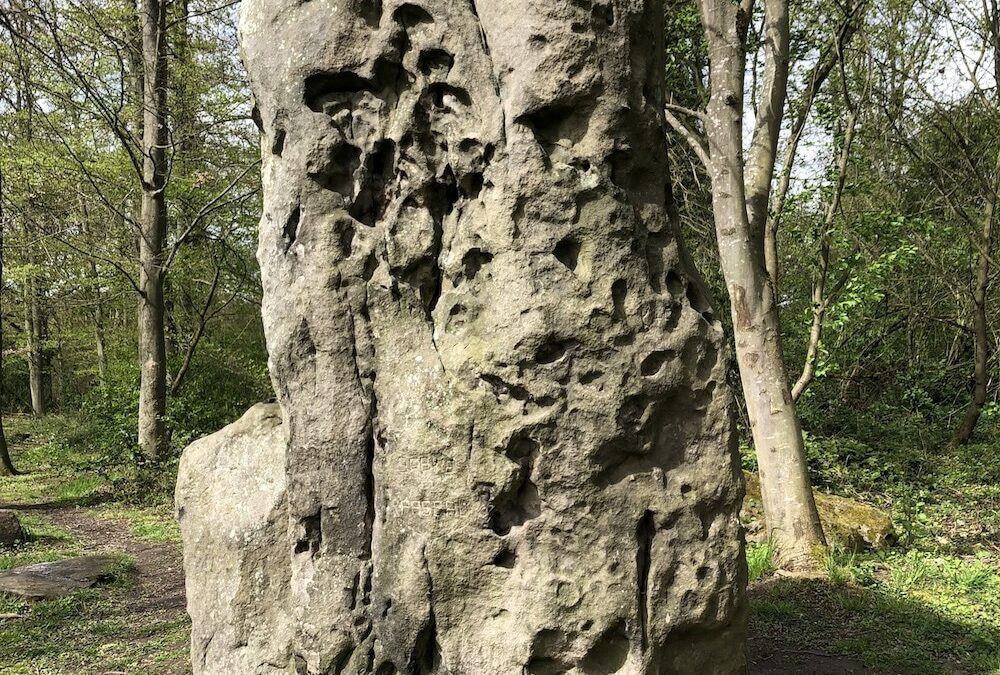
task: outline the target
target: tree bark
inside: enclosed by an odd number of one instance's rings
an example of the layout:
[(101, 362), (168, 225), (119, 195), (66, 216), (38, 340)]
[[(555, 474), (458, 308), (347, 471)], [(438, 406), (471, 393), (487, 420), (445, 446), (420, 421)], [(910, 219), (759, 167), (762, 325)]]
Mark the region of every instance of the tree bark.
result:
[[(38, 416), (47, 414), (51, 390), (51, 381), (50, 362), (47, 346), (48, 333), (47, 326), (48, 322), (41, 294), (36, 262), (30, 271), (25, 283), (25, 322), (27, 342), (30, 399), (33, 413)], [(28, 246), (35, 246), (30, 241)]]
[(166, 180), (167, 115), (166, 4), (163, 0), (141, 0), (140, 15), (142, 34), (143, 80), (143, 124), (142, 133), (143, 167), (142, 190), (139, 224), (139, 263), (138, 352), (140, 367), (139, 415), (138, 424), (140, 449), (147, 458), (155, 460), (166, 451), (167, 437), (164, 418), (166, 410), (166, 353), (164, 327), (163, 265), (167, 215), (165, 194)]
[(778, 287), (780, 271), (777, 243), (780, 221), (784, 211), (792, 173), (800, 142), (815, 99), (823, 84), (842, 57), (844, 51), (856, 32), (859, 22), (864, 15), (863, 10), (868, 0), (863, 0), (855, 5), (845, 18), (829, 48), (821, 54), (810, 73), (805, 91), (802, 95), (793, 118), (781, 168), (764, 227), (764, 253), (765, 267), (774, 286)]
[[(987, 310), (988, 293), (990, 285), (990, 266), (993, 244), (993, 228), (1000, 192), (1000, 150), (998, 150), (985, 201), (981, 231), (977, 247), (977, 260), (972, 297), (974, 330), (974, 382), (973, 397), (960, 425), (952, 439), (952, 445), (964, 445), (971, 440), (988, 395), (989, 367), (991, 344)], [(996, 0), (982, 3), (987, 13), (990, 46), (993, 52), (994, 82), (1000, 83), (1000, 8)], [(994, 91), (994, 106), (1000, 103), (1000, 84)]]
[[(3, 190), (4, 186), (2, 173), (0, 173), (0, 405), (2, 405), (4, 384), (3, 361), (4, 357), (2, 297), (4, 266), (4, 235), (6, 227), (6, 220), (3, 208)], [(4, 429), (2, 407), (0, 407), (0, 475), (12, 476), (20, 473), (14, 465), (10, 455)]]
[[(815, 568), (815, 548), (825, 544), (807, 470), (803, 438), (784, 365), (774, 288), (763, 265), (759, 234), (753, 230), (751, 216), (763, 225), (761, 210), (748, 205), (743, 166), (742, 113), (744, 98), (745, 38), (750, 19), (748, 9), (726, 0), (700, 0), (702, 19), (708, 42), (711, 67), (711, 94), (706, 113), (713, 206), (721, 264), (730, 296), (736, 352), (759, 468), (765, 518), (781, 564), (789, 568)], [(756, 175), (753, 188), (758, 201), (764, 188), (763, 167), (774, 162), (775, 135), (760, 145), (760, 153), (754, 158)], [(773, 0), (765, 5), (772, 17), (784, 17), (784, 23), (768, 21), (773, 31), (788, 31), (786, 2)], [(767, 122), (773, 130), (780, 127), (781, 96), (769, 91), (766, 99), (779, 119)], [(776, 67), (787, 66), (787, 53), (773, 55)], [(769, 38), (787, 47), (787, 36)], [(779, 86), (783, 79), (779, 72), (770, 79)]]

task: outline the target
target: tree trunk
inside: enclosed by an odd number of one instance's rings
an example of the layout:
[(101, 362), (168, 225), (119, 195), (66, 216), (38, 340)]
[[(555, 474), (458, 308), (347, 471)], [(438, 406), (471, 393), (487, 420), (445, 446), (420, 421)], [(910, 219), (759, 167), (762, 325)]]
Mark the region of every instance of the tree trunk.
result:
[(792, 123), (778, 180), (766, 219), (764, 230), (764, 253), (765, 267), (774, 286), (778, 287), (780, 268), (778, 253), (778, 230), (785, 206), (793, 169), (799, 146), (815, 99), (824, 83), (843, 55), (844, 50), (853, 37), (863, 16), (868, 0), (860, 0), (848, 12), (829, 48), (821, 53), (809, 75), (807, 86), (801, 97)]
[[(665, 65), (662, 1), (555, 3), (521, 0), (340, 3), (338, 12), (265, 0), (250, 0), (242, 5), (242, 48), (263, 129), (265, 210), (259, 244), (269, 365), (281, 410), (259, 406), (232, 426), (184, 451), (177, 492), (184, 533), (195, 672), (259, 672), (258, 664), (274, 663), (273, 671), (436, 674), (744, 672), (742, 597), (745, 575), (737, 518), (741, 493), (721, 330), (671, 225), (662, 84)], [(304, 58), (291, 59), (274, 45), (292, 45)]]
[(974, 348), (974, 381), (973, 396), (961, 423), (952, 438), (952, 445), (963, 445), (970, 442), (988, 395), (989, 367), (991, 344), (987, 310), (987, 302), (990, 283), (990, 265), (993, 240), (993, 228), (1000, 185), (1000, 152), (998, 152), (992, 176), (991, 194), (987, 195), (984, 210), (982, 227), (977, 248), (977, 257), (976, 272), (973, 286), (972, 301)]
[[(759, 467), (765, 518), (781, 564), (788, 568), (815, 568), (815, 548), (825, 543), (809, 479), (802, 434), (784, 366), (777, 306), (772, 285), (763, 264), (761, 240), (750, 224), (750, 215), (761, 218), (759, 209), (748, 209), (743, 166), (742, 111), (744, 98), (745, 32), (750, 19), (745, 10), (727, 0), (701, 0), (702, 19), (708, 40), (711, 69), (711, 96), (706, 112), (713, 208), (721, 263), (730, 297), (737, 358)], [(761, 190), (764, 182), (762, 177), (754, 189)]]
[(50, 392), (48, 360), (46, 352), (47, 330), (47, 322), (40, 294), (36, 270), (32, 268), (25, 284), (25, 322), (27, 342), (30, 399), (33, 413), (39, 416), (44, 415), (48, 412), (49, 390)]
[[(989, 364), (991, 346), (987, 310), (988, 293), (990, 285), (990, 265), (993, 241), (993, 226), (1000, 194), (1000, 151), (998, 149), (990, 186), (985, 201), (981, 234), (977, 247), (977, 263), (972, 296), (974, 329), (974, 384), (973, 397), (963, 419), (952, 440), (953, 445), (967, 444), (971, 439), (988, 396)], [(992, 51), (995, 82), (1000, 83), (1000, 9), (996, 0), (990, 0), (989, 4), (983, 3), (989, 24), (989, 35)], [(995, 91), (994, 106), (1000, 103), (1000, 86)]]
[(791, 390), (793, 402), (797, 402), (813, 379), (824, 325), (826, 310), (849, 279), (845, 274), (828, 296), (826, 288), (829, 274), (831, 247), (830, 238), (834, 220), (841, 203), (858, 116), (857, 110), (852, 110), (849, 114), (837, 166), (837, 179), (820, 228), (819, 243), (820, 247), (818, 264), (812, 292), (813, 314), (807, 346), (807, 352), (801, 373)]
[(94, 324), (94, 333), (99, 379), (103, 383), (107, 382), (108, 361), (106, 343), (106, 322), (103, 297), (100, 285), (100, 278), (96, 263), (91, 257), (89, 264), (89, 272), (94, 284), (94, 310), (93, 314)]
[(165, 35), (165, 21), (166, 6), (163, 0), (142, 0), (140, 15), (142, 31), (143, 79), (143, 119), (142, 142), (144, 159), (139, 228), (139, 263), (138, 352), (140, 368), (139, 415), (138, 425), (140, 449), (147, 458), (156, 460), (166, 449), (167, 437), (164, 418), (166, 410), (166, 360), (164, 326), (163, 267), (167, 212), (165, 199), (167, 128), (167, 69)]
[[(2, 406), (4, 384), (3, 361), (4, 357), (2, 295), (4, 267), (4, 235), (6, 227), (6, 220), (3, 208), (3, 190), (4, 186), (2, 173), (0, 173), (0, 406)], [(2, 407), (0, 407), (0, 475), (11, 476), (21, 473), (15, 468), (10, 455), (4, 429)]]

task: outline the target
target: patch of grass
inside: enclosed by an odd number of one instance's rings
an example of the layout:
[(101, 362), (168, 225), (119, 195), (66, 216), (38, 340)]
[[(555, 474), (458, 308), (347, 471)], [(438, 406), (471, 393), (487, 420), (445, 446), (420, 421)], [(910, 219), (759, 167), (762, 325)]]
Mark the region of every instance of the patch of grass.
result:
[(748, 567), (748, 574), (749, 582), (752, 583), (757, 581), (773, 572), (775, 568), (774, 561), (774, 552), (773, 545), (769, 542), (755, 544), (750, 544), (747, 546), (746, 555)]
[(107, 481), (97, 470), (100, 460), (99, 454), (86, 449), (86, 445), (73, 442), (77, 421), (72, 416), (52, 415), (41, 418), (24, 415), (9, 415), (4, 420), (14, 463), (24, 474), (5, 478), (0, 483), (0, 503), (22, 504), (36, 504), (45, 503), (75, 505), (94, 503), (102, 498)]
[[(128, 597), (133, 593), (135, 561), (123, 554), (110, 570), (111, 580), (97, 587), (80, 591), (64, 598), (32, 602), (0, 593), (0, 613), (18, 614), (21, 618), (0, 621), (0, 672), (4, 675), (22, 675), (119, 672), (132, 674), (159, 673), (186, 673), (189, 622), (185, 616), (135, 613), (128, 605)], [(63, 558), (80, 553), (73, 546), (30, 543), (22, 550), (0, 553), (0, 566), (8, 567)]]
[(152, 542), (170, 542), (177, 543), (181, 541), (179, 525), (174, 515), (172, 508), (165, 505), (160, 506), (143, 508), (109, 507), (100, 511), (99, 515), (106, 518), (125, 520), (129, 525), (130, 533), (136, 538)]
[(938, 675), (955, 671), (947, 664), (958, 664), (969, 673), (1000, 673), (1000, 560), (986, 556), (964, 558), (914, 551), (861, 556), (832, 550), (825, 562), (831, 581), (808, 581), (774, 578), (757, 586), (751, 593), (751, 629), (754, 634), (773, 636), (798, 648), (859, 655), (874, 672)]

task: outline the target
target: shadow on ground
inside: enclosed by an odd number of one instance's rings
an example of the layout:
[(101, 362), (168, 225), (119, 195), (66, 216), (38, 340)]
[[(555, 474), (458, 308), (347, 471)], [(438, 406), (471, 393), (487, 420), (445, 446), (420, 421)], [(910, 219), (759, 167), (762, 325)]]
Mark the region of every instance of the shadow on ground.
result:
[(750, 587), (751, 613), (748, 646), (749, 671), (751, 675), (854, 675), (877, 673), (908, 675), (955, 674), (981, 675), (1000, 672), (1000, 633), (976, 621), (962, 622), (948, 619), (935, 609), (912, 598), (893, 594), (879, 587), (835, 584), (827, 581), (772, 578)]

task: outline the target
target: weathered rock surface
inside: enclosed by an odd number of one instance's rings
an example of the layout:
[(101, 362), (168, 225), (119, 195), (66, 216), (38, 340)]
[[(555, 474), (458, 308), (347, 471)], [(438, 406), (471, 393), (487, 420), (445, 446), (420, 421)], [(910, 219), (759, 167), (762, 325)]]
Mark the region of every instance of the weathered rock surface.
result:
[(15, 512), (11, 510), (4, 509), (0, 511), (0, 547), (9, 547), (22, 541), (26, 538), (26, 534)]
[[(853, 551), (880, 550), (893, 544), (896, 540), (895, 530), (889, 514), (875, 507), (844, 497), (816, 492), (815, 498), (821, 522), (828, 541)], [(759, 479), (756, 474), (745, 472), (746, 496), (741, 516), (747, 525), (747, 539), (760, 542), (768, 538), (764, 526)]]
[(85, 556), (35, 564), (0, 572), (0, 592), (9, 593), (34, 600), (60, 598), (92, 586), (101, 581), (109, 579), (113, 569), (118, 563), (118, 559), (112, 556)]
[[(179, 495), (188, 561), (196, 672), (267, 673), (289, 665), (297, 673), (607, 674), (732, 673), (743, 671), (745, 569), (738, 515), (742, 491), (733, 438), (720, 327), (673, 226), (662, 116), (663, 4), (657, 1), (399, 0), (247, 0), (242, 7), (242, 44), (263, 130), (265, 204), (259, 246), (270, 369), (288, 436), (283, 477), (275, 467), (278, 435), (232, 427), (186, 451)], [(245, 488), (265, 479), (284, 480), (285, 500), (258, 497)], [(226, 577), (214, 587), (207, 571)]]
[(291, 552), (287, 544), (287, 513), (285, 505), (285, 459), (287, 440), (278, 404), (257, 404), (238, 421), (186, 448), (181, 460), (176, 491), (176, 506), (184, 537), (184, 563), (188, 611), (192, 618), (192, 660), (199, 673), (286, 673), (289, 658), (288, 581)]

